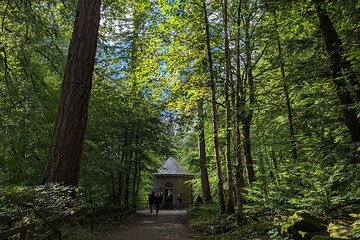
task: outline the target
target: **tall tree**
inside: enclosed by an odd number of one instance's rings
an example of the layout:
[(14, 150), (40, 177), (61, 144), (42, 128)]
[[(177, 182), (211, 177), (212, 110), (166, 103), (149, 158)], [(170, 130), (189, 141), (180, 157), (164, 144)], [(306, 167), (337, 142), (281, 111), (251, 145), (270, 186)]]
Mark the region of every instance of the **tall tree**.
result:
[(235, 186), (236, 200), (237, 211), (236, 213), (237, 217), (237, 221), (240, 222), (243, 220), (243, 203), (242, 190), (244, 186), (243, 167), (243, 161), (241, 147), (241, 133), (240, 129), (241, 119), (240, 112), (241, 114), (241, 102), (240, 93), (242, 88), (241, 65), (241, 57), (240, 59), (241, 51), (240, 49), (241, 33), (240, 29), (241, 25), (241, 14), (242, 0), (239, 0), (237, 10), (237, 19), (236, 24), (237, 28), (236, 35), (236, 86), (234, 94), (235, 106), (234, 113), (235, 111), (234, 121), (235, 143), (234, 142), (235, 147), (236, 167), (236, 175), (235, 173), (236, 181), (236, 188)]
[(68, 1), (64, 4), (58, 1), (36, 1), (6, 0), (1, 2), (0, 7), (1, 17), (0, 26), (0, 117), (0, 165), (4, 178), (0, 179), (12, 184), (21, 184), (24, 180), (29, 184), (35, 184), (40, 182), (46, 163), (46, 150), (48, 146), (56, 115), (57, 97), (59, 81), (63, 77), (61, 69), (65, 66), (66, 52), (62, 50), (67, 48), (69, 26), (72, 30), (73, 21), (69, 20), (75, 13), (74, 3)]
[(227, 173), (228, 191), (227, 214), (233, 214), (235, 213), (233, 196), (234, 190), (233, 173), (232, 169), (231, 142), (231, 110), (229, 92), (229, 85), (232, 84), (231, 58), (230, 51), (229, 42), (228, 21), (228, 0), (223, 0), (223, 29), (224, 33), (225, 59), (225, 71), (226, 75), (225, 78), (224, 87), (226, 118), (226, 153)]
[(274, 9), (274, 21), (276, 32), (276, 37), (278, 52), (278, 61), (280, 66), (281, 76), (284, 94), (288, 118), (288, 123), (289, 129), (290, 139), (292, 150), (292, 156), (293, 160), (297, 160), (298, 156), (297, 146), (295, 133), (293, 119), (293, 111), (291, 103), (291, 101), (289, 93), (289, 86), (286, 74), (282, 46), (280, 36), (278, 30), (276, 15), (276, 9)]
[(253, 163), (252, 151), (251, 146), (251, 126), (253, 115), (253, 109), (255, 101), (255, 90), (253, 72), (253, 64), (252, 53), (253, 49), (251, 29), (252, 19), (251, 19), (254, 14), (250, 11), (251, 7), (250, 1), (247, 1), (245, 5), (247, 12), (245, 18), (245, 23), (244, 27), (245, 35), (245, 73), (245, 79), (242, 90), (241, 88), (242, 106), (243, 113), (241, 116), (243, 134), (245, 160), (249, 184), (252, 184), (255, 180), (255, 173)]
[(65, 69), (65, 73), (62, 85), (61, 94), (55, 128), (49, 160), (43, 178), (43, 182), (60, 182), (69, 185), (77, 186), (79, 179), (81, 157), (87, 120), (87, 114), (90, 95), (95, 58), (100, 17), (101, 0), (79, 0), (77, 7), (76, 17), (72, 37), (69, 48), (67, 61)]
[(212, 198), (209, 183), (208, 172), (206, 164), (206, 147), (205, 140), (204, 119), (204, 113), (203, 98), (199, 100), (198, 113), (198, 119), (199, 123), (198, 126), (198, 145), (199, 157), (200, 173), (202, 190), (203, 198), (204, 202), (207, 203), (212, 202)]
[[(325, 43), (326, 50), (329, 55), (330, 62), (331, 74), (336, 90), (339, 99), (342, 105), (342, 111), (344, 122), (347, 127), (353, 142), (360, 142), (360, 123), (354, 108), (355, 101), (347, 87), (346, 77), (354, 87), (359, 88), (355, 73), (350, 69), (351, 63), (343, 56), (344, 52), (340, 38), (331, 21), (324, 6), (324, 0), (313, 0), (320, 23), (320, 28), (322, 32)], [(350, 74), (348, 76), (344, 76), (343, 71)]]
[(212, 110), (213, 136), (215, 156), (217, 170), (218, 184), (218, 193), (220, 205), (220, 210), (223, 214), (226, 210), (224, 195), (223, 185), (222, 172), (221, 162), (219, 148), (218, 124), (217, 108), (216, 95), (216, 90), (215, 75), (213, 67), (213, 63), (211, 51), (210, 35), (208, 15), (207, 10), (206, 1), (204, 0), (203, 3), (204, 20), (205, 24), (206, 42), (208, 58), (208, 64), (210, 77), (211, 93)]

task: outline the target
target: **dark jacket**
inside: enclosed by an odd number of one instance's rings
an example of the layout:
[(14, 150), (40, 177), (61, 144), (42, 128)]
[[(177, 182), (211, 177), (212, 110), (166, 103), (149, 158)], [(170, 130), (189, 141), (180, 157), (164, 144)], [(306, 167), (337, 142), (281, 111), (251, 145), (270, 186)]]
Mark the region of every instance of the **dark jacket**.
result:
[(155, 196), (155, 202), (154, 200), (155, 204), (156, 207), (160, 206), (161, 202), (161, 197), (159, 196)]
[(155, 198), (156, 198), (154, 194), (150, 194), (149, 196), (149, 200), (147, 201), (149, 201), (149, 205), (154, 205), (155, 203)]

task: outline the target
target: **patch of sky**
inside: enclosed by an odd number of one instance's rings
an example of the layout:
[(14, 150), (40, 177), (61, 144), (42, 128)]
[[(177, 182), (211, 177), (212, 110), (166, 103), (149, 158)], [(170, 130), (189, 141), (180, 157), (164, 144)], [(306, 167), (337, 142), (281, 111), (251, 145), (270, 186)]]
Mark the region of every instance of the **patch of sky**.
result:
[(167, 87), (165, 88), (163, 88), (163, 90), (159, 96), (160, 99), (163, 100), (167, 99), (170, 95), (171, 89)]
[(160, 117), (163, 122), (170, 124), (170, 123), (175, 121), (176, 120), (176, 116), (173, 111), (167, 108), (165, 108), (161, 113), (161, 117)]
[(179, 81), (183, 83), (184, 83), (188, 81), (190, 76), (195, 73), (197, 68), (195, 67), (185, 67), (179, 72), (178, 79)]
[(149, 17), (146, 24), (148, 26), (153, 25), (157, 25), (158, 22), (162, 20), (163, 20), (163, 15), (161, 13), (161, 9), (157, 3), (155, 3), (151, 5), (151, 11), (148, 12)]
[(97, 50), (97, 57), (96, 64), (106, 70), (107, 77), (114, 80), (126, 78), (126, 71), (129, 67), (130, 55), (132, 45), (131, 41), (123, 42), (116, 42), (116, 43), (109, 41), (105, 41), (101, 41)]
[(153, 92), (152, 92), (150, 88), (144, 87), (146, 88), (143, 88), (140, 92), (141, 95), (146, 99), (150, 99), (152, 95)]

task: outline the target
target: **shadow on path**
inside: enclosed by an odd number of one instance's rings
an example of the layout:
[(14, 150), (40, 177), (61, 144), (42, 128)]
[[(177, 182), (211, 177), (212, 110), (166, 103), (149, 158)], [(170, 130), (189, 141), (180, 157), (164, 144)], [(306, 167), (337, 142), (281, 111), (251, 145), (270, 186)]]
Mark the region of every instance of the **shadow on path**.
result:
[(150, 214), (149, 211), (141, 210), (143, 211), (138, 211), (137, 215), (134, 221), (125, 225), (119, 227), (118, 229), (103, 233), (103, 236), (98, 236), (102, 239), (107, 240), (138, 240), (170, 240), (203, 239), (199, 233), (196, 233), (190, 229), (184, 224), (186, 219), (186, 210), (174, 211), (176, 210), (164, 210), (159, 212), (159, 215), (154, 214)]

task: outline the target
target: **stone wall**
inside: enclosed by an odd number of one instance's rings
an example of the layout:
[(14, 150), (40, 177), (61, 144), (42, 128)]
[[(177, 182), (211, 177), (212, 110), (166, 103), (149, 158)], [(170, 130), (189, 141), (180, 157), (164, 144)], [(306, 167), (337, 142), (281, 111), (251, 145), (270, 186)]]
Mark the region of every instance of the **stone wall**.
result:
[(158, 175), (154, 177), (153, 186), (153, 190), (156, 192), (162, 192), (164, 196), (164, 200), (166, 198), (165, 194), (166, 190), (165, 185), (167, 183), (171, 183), (173, 186), (171, 190), (171, 191), (173, 195), (173, 200), (174, 208), (176, 205), (176, 200), (179, 193), (183, 201), (182, 204), (183, 207), (187, 207), (192, 205), (192, 188), (190, 183), (185, 183), (185, 182), (190, 180), (193, 178), (190, 176), (175, 176), (177, 175), (169, 176)]

